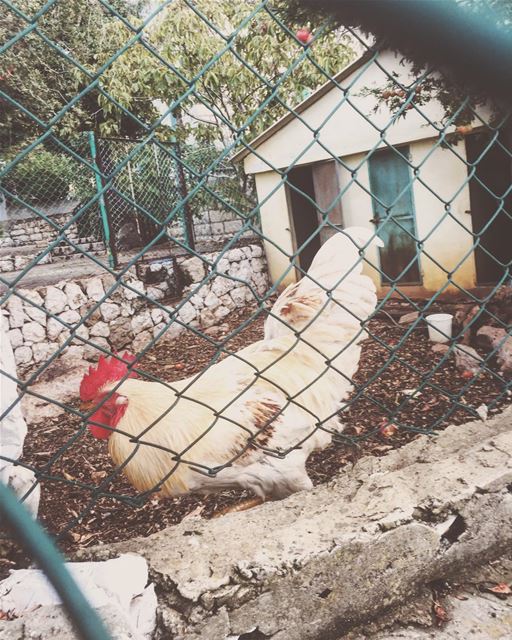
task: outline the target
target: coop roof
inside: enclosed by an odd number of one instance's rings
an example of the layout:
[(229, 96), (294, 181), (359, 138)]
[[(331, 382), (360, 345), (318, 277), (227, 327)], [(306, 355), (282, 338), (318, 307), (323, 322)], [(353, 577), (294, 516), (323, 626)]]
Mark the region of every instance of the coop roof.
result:
[(246, 157), (255, 149), (296, 118), (296, 115), (302, 113), (340, 83), (374, 57), (374, 51), (367, 51), (359, 58), (347, 66), (332, 78), (325, 83), (294, 108), (293, 112), (289, 112), (278, 120), (255, 138), (249, 143), (250, 148), (244, 147), (233, 156), (233, 161), (241, 161)]

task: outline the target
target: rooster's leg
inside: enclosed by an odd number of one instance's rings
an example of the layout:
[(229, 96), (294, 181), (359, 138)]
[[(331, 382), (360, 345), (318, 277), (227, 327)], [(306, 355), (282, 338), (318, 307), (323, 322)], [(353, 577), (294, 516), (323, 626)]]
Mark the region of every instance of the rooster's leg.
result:
[(211, 518), (217, 518), (226, 515), (230, 513), (234, 513), (244, 511), (263, 504), (264, 500), (260, 497), (256, 497), (247, 499), (233, 505), (228, 506), (215, 513)]

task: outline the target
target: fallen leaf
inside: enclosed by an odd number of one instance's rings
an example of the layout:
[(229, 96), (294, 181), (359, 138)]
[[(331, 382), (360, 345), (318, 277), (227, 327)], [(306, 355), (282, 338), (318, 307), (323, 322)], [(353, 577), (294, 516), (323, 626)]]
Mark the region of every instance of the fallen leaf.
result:
[(434, 601), (433, 606), (433, 610), (438, 626), (443, 625), (448, 619), (448, 614), (442, 605), (438, 602)]
[(494, 594), (503, 599), (512, 593), (512, 590), (509, 584), (505, 583), (499, 583), (494, 586), (485, 590)]
[(75, 481), (76, 479), (75, 477), (65, 471), (63, 471), (63, 476), (66, 480), (71, 481)]
[(392, 437), (398, 430), (398, 427), (393, 423), (388, 423), (390, 424), (385, 424), (380, 427), (379, 430), (381, 435), (386, 438)]

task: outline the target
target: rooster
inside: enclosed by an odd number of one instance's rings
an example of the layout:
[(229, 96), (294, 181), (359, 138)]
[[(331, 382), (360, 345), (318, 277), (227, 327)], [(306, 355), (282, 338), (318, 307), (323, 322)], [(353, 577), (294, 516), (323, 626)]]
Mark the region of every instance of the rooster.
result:
[[(304, 278), (284, 290), (275, 303), (265, 322), (263, 339), (211, 366), (198, 375), (170, 384), (141, 380), (129, 366), (135, 358), (126, 353), (119, 358), (101, 358), (96, 369), (91, 367), (81, 382), (80, 389), (83, 410), (91, 412), (88, 425), (93, 436), (108, 439), (110, 455), (136, 489), (143, 492), (160, 491), (162, 495), (178, 496), (193, 492), (206, 493), (228, 489), (250, 490), (259, 501), (283, 498), (295, 492), (313, 487), (304, 464), (312, 451), (327, 447), (334, 433), (343, 429), (337, 414), (352, 388), (351, 379), (358, 367), (361, 340), (367, 335), (363, 324), (375, 309), (377, 298), (371, 278), (362, 274), (362, 249), (373, 236), (368, 229), (353, 227), (334, 235), (320, 248)], [(381, 240), (375, 237), (373, 241), (382, 246)]]

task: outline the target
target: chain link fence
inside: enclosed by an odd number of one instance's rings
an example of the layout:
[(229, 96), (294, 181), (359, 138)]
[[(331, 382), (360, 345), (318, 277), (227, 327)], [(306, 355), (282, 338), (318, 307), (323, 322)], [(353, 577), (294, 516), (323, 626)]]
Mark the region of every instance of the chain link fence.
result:
[[(56, 410), (57, 419), (29, 431), (20, 461), (1, 453), (0, 460), (31, 470), (42, 487), (41, 517), (64, 544), (74, 546), (150, 533), (199, 508), (207, 516), (237, 504), (243, 491), (265, 499), (279, 498), (326, 480), (363, 453), (376, 455), (454, 422), (483, 419), (502, 408), (510, 399), (512, 291), (510, 285), (511, 180), (510, 113), (500, 102), (448, 86), (434, 68), (404, 59), (355, 29), (320, 21), (313, 31), (294, 21), (279, 2), (235, 3), (219, 15), (207, 0), (153, 3), (135, 17), (129, 5), (101, 0), (97, 17), (106, 31), (115, 28), (115, 49), (93, 64), (44, 30), (61, 3), (1, 2), (6, 15), (4, 53), (42, 45), (79, 79), (74, 93), (45, 115), (11, 87), (16, 61), (3, 71), (0, 95), (10, 117), (1, 124), (14, 142), (1, 162), (0, 188), (9, 206), (25, 207), (55, 231), (54, 237), (15, 277), (1, 276), (3, 307), (19, 371), (2, 370), (2, 376), (18, 385), (19, 396), (2, 407), (2, 421), (30, 398)], [(63, 242), (82, 252), (91, 267), (94, 285), (62, 272), (63, 283), (30, 281), (46, 254)], [(208, 210), (238, 222), (214, 254), (195, 245), (192, 222)], [(71, 352), (92, 361), (63, 396), (52, 390), (52, 381)], [(196, 66), (191, 70), (170, 54), (169, 37), (181, 42), (189, 20), (203, 30), (189, 55)], [(76, 224), (79, 236), (106, 242), (111, 262), (80, 246), (68, 232)], [(141, 267), (161, 242), (181, 258), (170, 266), (156, 260), (141, 274)], [(57, 198), (74, 202), (65, 220), (56, 221), (41, 205)], [(243, 100), (236, 92), (236, 75), (243, 72), (254, 80)], [(163, 111), (153, 108), (159, 82), (169, 87)], [(215, 83), (235, 63), (231, 84)], [(106, 135), (88, 134), (92, 117)], [(69, 122), (84, 124), (78, 143)], [(131, 335), (118, 339), (119, 328), (129, 324)], [(169, 278), (183, 278), (170, 294)], [(270, 59), (284, 50), (287, 62)]]

